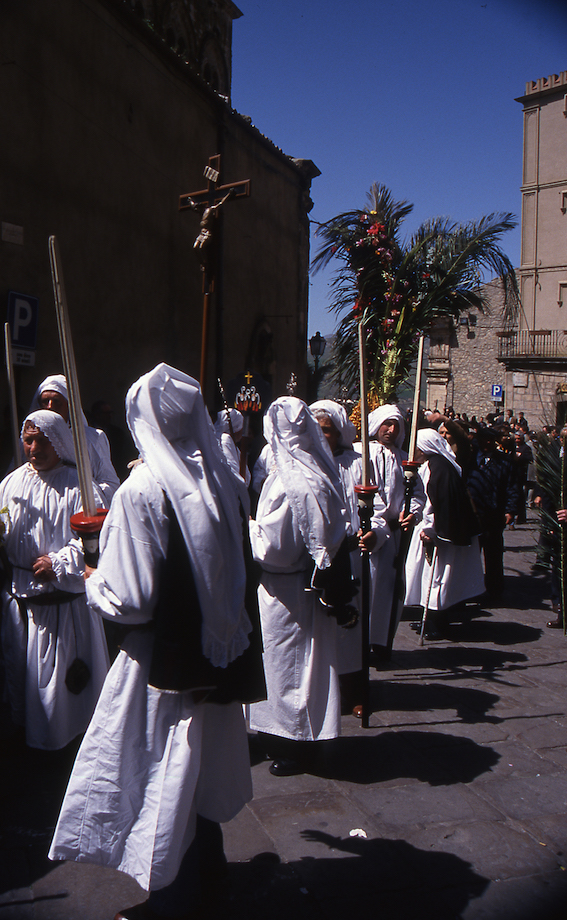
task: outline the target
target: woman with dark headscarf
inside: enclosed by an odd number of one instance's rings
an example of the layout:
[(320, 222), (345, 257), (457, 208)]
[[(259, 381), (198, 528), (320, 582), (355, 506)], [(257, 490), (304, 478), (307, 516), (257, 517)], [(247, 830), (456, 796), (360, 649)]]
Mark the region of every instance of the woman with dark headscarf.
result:
[[(444, 611), (468, 599), (479, 596), (485, 590), (478, 537), (479, 527), (462, 480), (461, 470), (447, 442), (436, 431), (423, 429), (417, 433), (418, 454), (424, 461), (420, 474), (423, 480), (427, 498), (422, 520), (413, 533), (406, 564), (406, 606), (427, 606), (432, 611)], [(431, 624), (425, 637), (434, 638), (437, 631)]]

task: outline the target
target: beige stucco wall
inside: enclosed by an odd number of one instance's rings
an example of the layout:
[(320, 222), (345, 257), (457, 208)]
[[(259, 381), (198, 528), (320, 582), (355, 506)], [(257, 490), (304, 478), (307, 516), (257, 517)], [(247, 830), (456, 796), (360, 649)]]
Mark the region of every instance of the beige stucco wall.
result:
[(567, 295), (560, 306), (559, 285), (563, 282), (567, 289), (567, 118), (565, 112), (565, 96), (567, 92), (567, 70), (551, 79), (537, 81), (526, 88), (531, 91), (519, 101), (524, 101), (524, 157), (523, 161), (521, 274), (523, 290), (522, 298), (523, 314), (520, 318), (520, 328), (539, 329), (567, 329)]

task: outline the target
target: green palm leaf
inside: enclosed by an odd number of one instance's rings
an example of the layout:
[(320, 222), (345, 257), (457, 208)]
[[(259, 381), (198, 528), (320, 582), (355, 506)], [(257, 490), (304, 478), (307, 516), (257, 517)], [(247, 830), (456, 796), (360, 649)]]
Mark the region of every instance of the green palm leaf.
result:
[(418, 338), (441, 316), (458, 317), (463, 310), (484, 309), (486, 301), (480, 284), (487, 273), (502, 281), (506, 320), (512, 319), (519, 301), (514, 267), (498, 245), (502, 234), (517, 225), (513, 214), (492, 214), (466, 224), (457, 224), (445, 218), (437, 218), (424, 222), (405, 244), (400, 239), (400, 227), (414, 206), (405, 201), (397, 202), (385, 186), (374, 184), (368, 194), (368, 209), (345, 212), (318, 227), (320, 247), (311, 267), (316, 271), (337, 260), (339, 264), (331, 284), (333, 310), (341, 317), (336, 336), (337, 367), (335, 376), (348, 386), (354, 386), (358, 376), (357, 338), (359, 320), (363, 320), (366, 332), (369, 390), (383, 402), (394, 398), (397, 387), (407, 379), (416, 353)]

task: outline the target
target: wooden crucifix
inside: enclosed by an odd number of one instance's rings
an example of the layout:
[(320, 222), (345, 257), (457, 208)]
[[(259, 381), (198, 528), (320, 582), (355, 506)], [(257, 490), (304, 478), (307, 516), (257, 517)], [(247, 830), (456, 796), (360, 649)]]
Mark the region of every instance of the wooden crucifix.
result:
[(215, 232), (215, 224), (220, 210), (227, 201), (250, 196), (250, 179), (243, 180), (229, 184), (217, 185), (220, 176), (221, 154), (209, 158), (208, 166), (205, 167), (204, 175), (207, 180), (207, 188), (202, 190), (181, 195), (179, 199), (179, 210), (199, 210), (203, 207), (199, 233), (194, 242), (194, 248), (198, 251), (203, 279), (202, 283), (203, 309), (200, 379), (202, 393), (205, 398), (208, 344), (210, 295), (214, 293), (217, 262), (218, 241)]

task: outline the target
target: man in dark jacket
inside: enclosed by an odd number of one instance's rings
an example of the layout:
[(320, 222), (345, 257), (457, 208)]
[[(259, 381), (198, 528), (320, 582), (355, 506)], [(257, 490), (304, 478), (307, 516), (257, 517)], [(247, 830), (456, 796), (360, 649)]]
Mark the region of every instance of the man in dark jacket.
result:
[(497, 446), (497, 436), (490, 428), (482, 428), (477, 431), (477, 445), (478, 449), (469, 473), (467, 485), (473, 506), (478, 516), (481, 528), (480, 542), (484, 553), (485, 567), (485, 586), (488, 593), (497, 598), (504, 590), (503, 556), (504, 548), (503, 531), (506, 525), (512, 523), (517, 512), (519, 490), (513, 463)]

